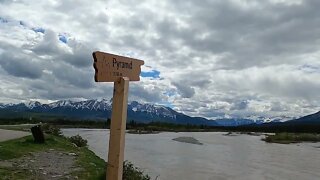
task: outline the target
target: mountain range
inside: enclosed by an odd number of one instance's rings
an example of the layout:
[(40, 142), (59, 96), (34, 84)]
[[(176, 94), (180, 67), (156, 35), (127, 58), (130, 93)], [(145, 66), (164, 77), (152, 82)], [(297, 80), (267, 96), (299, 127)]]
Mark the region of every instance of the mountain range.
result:
[[(38, 113), (53, 116), (67, 118), (71, 118), (91, 120), (103, 120), (111, 117), (112, 105), (112, 100), (103, 99), (101, 100), (93, 100), (77, 101), (63, 100), (47, 104), (43, 104), (36, 101), (32, 101), (27, 103), (11, 104), (0, 104), (0, 117), (8, 117), (8, 114), (22, 114), (26, 117), (34, 115)], [(191, 117), (173, 110), (171, 108), (159, 105), (151, 104), (144, 104), (133, 101), (128, 104), (128, 121), (133, 120), (137, 122), (143, 123), (156, 122), (156, 121), (180, 124), (184, 124), (205, 125), (214, 126), (218, 125), (215, 121), (209, 120), (205, 118), (199, 117)]]
[[(35, 116), (39, 117), (48, 116), (73, 119), (72, 118), (78, 119), (95, 120), (104, 120), (111, 117), (112, 105), (112, 100), (103, 99), (101, 100), (91, 100), (79, 101), (61, 100), (53, 103), (45, 104), (35, 101), (31, 101), (26, 103), (12, 104), (0, 104), (0, 117), (4, 118), (21, 116), (30, 118)], [(140, 103), (136, 101), (128, 102), (128, 107), (127, 111), (128, 115), (127, 121), (133, 120), (140, 123), (159, 122), (163, 122), (179, 124), (205, 125), (210, 126), (236, 126), (252, 124), (261, 124), (270, 120), (256, 119), (240, 119), (228, 118), (211, 120), (201, 117), (192, 117), (176, 111), (169, 107), (159, 105), (144, 103)], [(303, 120), (303, 117), (292, 121), (293, 123), (306, 121), (310, 122), (319, 121), (320, 111), (318, 114), (307, 116)], [(280, 122), (276, 118), (274, 122)]]
[(303, 124), (311, 124), (309, 125), (316, 124), (320, 124), (320, 110), (319, 112), (305, 116), (302, 117), (297, 119), (291, 120), (284, 123), (289, 124), (298, 124), (296, 125)]

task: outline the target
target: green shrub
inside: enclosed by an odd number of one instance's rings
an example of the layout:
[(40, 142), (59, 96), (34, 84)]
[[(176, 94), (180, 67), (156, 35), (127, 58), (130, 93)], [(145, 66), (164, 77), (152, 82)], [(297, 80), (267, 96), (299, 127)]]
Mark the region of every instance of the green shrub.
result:
[(42, 124), (41, 127), (44, 133), (51, 134), (57, 136), (61, 136), (62, 134), (61, 129), (59, 127), (48, 124)]
[(316, 142), (320, 141), (320, 136), (319, 134), (305, 133), (277, 133), (274, 135), (269, 135), (264, 139), (263, 140), (267, 142), (284, 143), (289, 143), (306, 142)]
[(147, 175), (143, 173), (143, 171), (133, 165), (131, 162), (125, 161), (123, 167), (123, 178), (121, 179), (126, 180), (150, 180), (150, 177)]
[(87, 140), (83, 139), (80, 135), (75, 135), (77, 136), (72, 136), (69, 138), (68, 138), (70, 142), (74, 143), (77, 147), (82, 147), (87, 146)]

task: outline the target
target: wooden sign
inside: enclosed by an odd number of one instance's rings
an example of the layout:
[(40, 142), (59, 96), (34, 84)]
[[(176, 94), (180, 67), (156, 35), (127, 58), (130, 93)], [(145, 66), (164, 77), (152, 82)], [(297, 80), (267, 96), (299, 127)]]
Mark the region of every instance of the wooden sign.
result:
[(95, 76), (95, 81), (98, 82), (113, 82), (117, 81), (121, 77), (128, 77), (130, 81), (139, 81), (140, 79), (141, 67), (144, 63), (144, 61), (131, 58), (122, 56), (115, 55), (98, 51), (93, 53), (94, 62)]
[(125, 134), (127, 114), (127, 101), (128, 97), (129, 81), (140, 81), (141, 66), (145, 62), (140, 60), (135, 59), (101, 52), (94, 52), (93, 55), (94, 60), (95, 78), (95, 82), (114, 82), (112, 112), (110, 130), (109, 150), (108, 153), (107, 173), (106, 179), (111, 180), (122, 180), (123, 168), (124, 153), (125, 139)]

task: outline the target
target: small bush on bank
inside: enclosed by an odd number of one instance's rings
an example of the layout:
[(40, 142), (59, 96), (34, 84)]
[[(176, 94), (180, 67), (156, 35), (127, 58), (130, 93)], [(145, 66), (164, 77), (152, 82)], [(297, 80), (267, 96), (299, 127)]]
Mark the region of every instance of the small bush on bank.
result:
[(42, 124), (41, 127), (44, 133), (51, 134), (55, 136), (61, 136), (62, 134), (61, 129), (58, 127), (48, 124)]
[(77, 147), (83, 147), (87, 146), (87, 140), (83, 139), (80, 135), (75, 135), (77, 136), (72, 136), (69, 138), (68, 138), (70, 142), (74, 143), (74, 145), (75, 143)]
[(143, 173), (143, 171), (136, 167), (130, 162), (129, 161), (125, 161), (123, 167), (123, 180), (150, 180), (151, 178), (147, 175)]

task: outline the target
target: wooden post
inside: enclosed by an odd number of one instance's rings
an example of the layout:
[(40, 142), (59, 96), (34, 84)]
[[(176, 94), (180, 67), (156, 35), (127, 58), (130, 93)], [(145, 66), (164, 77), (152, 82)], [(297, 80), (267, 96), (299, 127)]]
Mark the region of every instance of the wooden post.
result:
[(108, 155), (107, 174), (107, 180), (122, 180), (123, 168), (124, 153), (125, 139), (125, 134), (127, 114), (127, 107), (128, 91), (129, 81), (139, 81), (140, 79), (141, 67), (144, 63), (144, 61), (127, 57), (97, 51), (92, 53), (94, 61), (93, 66), (95, 70), (95, 76), (94, 78), (96, 82), (114, 82), (114, 87), (113, 102), (111, 122), (110, 132), (109, 149)]
[(107, 180), (122, 180), (123, 168), (124, 154), (125, 138), (125, 134), (127, 114), (128, 86), (129, 88), (129, 78), (125, 77), (121, 77), (119, 80), (114, 82), (113, 102), (112, 109), (112, 113), (110, 130), (109, 149), (108, 155), (107, 172)]

